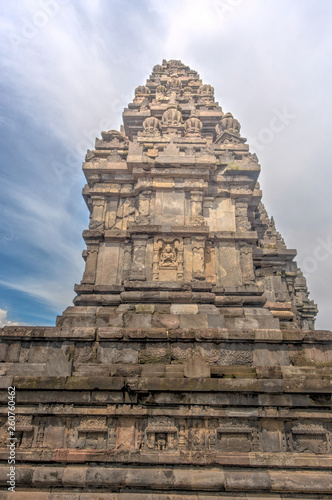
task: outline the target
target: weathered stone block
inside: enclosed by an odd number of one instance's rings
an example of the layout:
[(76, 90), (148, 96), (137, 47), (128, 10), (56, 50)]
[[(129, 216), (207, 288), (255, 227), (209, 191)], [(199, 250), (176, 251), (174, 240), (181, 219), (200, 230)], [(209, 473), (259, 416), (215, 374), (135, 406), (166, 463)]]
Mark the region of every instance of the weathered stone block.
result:
[(225, 476), (223, 471), (219, 469), (205, 470), (197, 470), (191, 469), (188, 470), (174, 469), (174, 489), (185, 490), (193, 490), (195, 491), (200, 490), (219, 491), (223, 491), (225, 486)]
[(271, 479), (268, 472), (255, 472), (225, 471), (225, 491), (253, 491), (270, 490), (271, 486)]
[(280, 344), (281, 345), (267, 344), (262, 344), (255, 346), (253, 353), (253, 364), (260, 366), (268, 365), (272, 366), (281, 365), (289, 365), (290, 363), (288, 350), (287, 346)]
[(8, 362), (16, 363), (19, 362), (19, 358), (21, 347), (20, 343), (19, 342), (16, 342), (8, 344), (8, 348), (6, 357), (5, 361)]
[(308, 471), (304, 472), (294, 472), (286, 471), (280, 472), (274, 471), (270, 471), (269, 474), (271, 478), (271, 486), (273, 491), (286, 492), (293, 492), (298, 494), (303, 493), (330, 493), (332, 486), (332, 473), (325, 473)]
[(155, 343), (151, 342), (151, 343), (145, 346), (140, 348), (139, 355), (139, 364), (159, 363), (163, 363), (168, 364), (171, 362), (171, 347), (164, 343)]
[(111, 377), (107, 378), (103, 377), (68, 377), (66, 384), (66, 390), (89, 390), (93, 389), (108, 390), (121, 390), (124, 386), (124, 377)]
[(62, 467), (40, 467), (33, 470), (32, 482), (34, 487), (41, 488), (46, 488), (56, 486), (62, 486), (62, 479), (64, 468)]
[(152, 327), (152, 314), (142, 313), (132, 314), (134, 313), (126, 313), (124, 319), (124, 323), (126, 327), (133, 328), (144, 328), (148, 329)]
[(119, 364), (117, 363), (126, 364), (130, 363), (137, 364), (138, 362), (138, 353), (139, 347), (137, 343), (133, 342), (127, 345), (125, 344), (119, 344), (112, 342), (100, 342), (97, 355), (99, 363), (108, 364)]
[(124, 392), (116, 392), (108, 390), (107, 391), (99, 390), (99, 389), (91, 392), (91, 402), (106, 404), (106, 403), (109, 404), (124, 403), (125, 398), (125, 394), (122, 393)]
[(194, 315), (192, 314), (180, 314), (180, 328), (185, 329), (203, 328), (207, 328), (208, 324), (207, 323), (207, 315), (205, 314), (198, 314), (198, 313)]
[(63, 389), (65, 388), (66, 381), (66, 377), (59, 377), (37, 376), (29, 376), (25, 377), (13, 376), (13, 384), (19, 389), (27, 389), (31, 390), (36, 389), (43, 390), (48, 389), (52, 390)]
[[(0, 389), (5, 389), (7, 392), (8, 387), (12, 386), (13, 384), (13, 377), (11, 376), (1, 376), (0, 379)], [(8, 394), (7, 397), (8, 399)]]
[(171, 314), (177, 314), (182, 315), (180, 314), (185, 314), (189, 315), (198, 313), (198, 305), (196, 304), (172, 304), (171, 307)]
[(123, 328), (109, 327), (99, 327), (97, 331), (97, 335), (99, 340), (105, 340), (110, 339), (110, 340), (123, 338), (124, 333), (124, 329)]
[(62, 482), (65, 487), (74, 487), (74, 488), (78, 486), (82, 488), (86, 486), (86, 479), (88, 468), (86, 467), (66, 467), (63, 472), (62, 478)]
[(210, 328), (223, 328), (225, 323), (224, 318), (222, 315), (216, 314), (208, 314), (207, 317), (207, 327)]
[(189, 355), (184, 365), (184, 376), (188, 378), (203, 378), (210, 377), (210, 368), (200, 353), (194, 353), (191, 355)]
[(180, 316), (176, 314), (154, 314), (152, 318), (152, 327), (155, 328), (160, 328), (174, 329), (178, 328), (180, 323)]
[(125, 487), (127, 484), (126, 478), (127, 476), (127, 469), (122, 467), (116, 468), (104, 467), (106, 468), (96, 467), (88, 467), (86, 474), (86, 484), (91, 487), (109, 487), (114, 488)]

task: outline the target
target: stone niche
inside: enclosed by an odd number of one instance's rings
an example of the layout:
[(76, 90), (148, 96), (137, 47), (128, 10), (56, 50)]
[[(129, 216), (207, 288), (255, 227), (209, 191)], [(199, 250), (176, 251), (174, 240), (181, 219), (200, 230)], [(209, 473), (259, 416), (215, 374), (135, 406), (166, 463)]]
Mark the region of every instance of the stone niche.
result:
[(106, 424), (106, 417), (83, 417), (78, 427), (77, 428), (76, 447), (81, 449), (85, 448), (92, 449), (104, 449), (106, 448), (108, 433), (108, 428)]
[(178, 445), (178, 430), (175, 426), (168, 422), (161, 422), (159, 423), (150, 423), (145, 430), (146, 440), (145, 438), (146, 448), (155, 451), (168, 451), (175, 450)]
[(33, 442), (34, 432), (34, 427), (32, 424), (32, 415), (17, 415), (16, 419), (16, 423), (15, 430), (16, 430), (15, 437), (17, 438), (16, 447), (25, 448), (31, 448)]
[(244, 423), (236, 423), (230, 422), (219, 426), (216, 430), (216, 449), (226, 452), (248, 452), (258, 450), (257, 432), (254, 428)]
[(329, 433), (323, 424), (304, 423), (302, 424), (297, 424), (288, 429), (288, 447), (290, 451), (301, 453), (309, 453), (322, 454), (330, 452), (330, 438)]
[(177, 281), (183, 279), (183, 238), (165, 237), (156, 237), (154, 240), (153, 276), (153, 280), (166, 281)]

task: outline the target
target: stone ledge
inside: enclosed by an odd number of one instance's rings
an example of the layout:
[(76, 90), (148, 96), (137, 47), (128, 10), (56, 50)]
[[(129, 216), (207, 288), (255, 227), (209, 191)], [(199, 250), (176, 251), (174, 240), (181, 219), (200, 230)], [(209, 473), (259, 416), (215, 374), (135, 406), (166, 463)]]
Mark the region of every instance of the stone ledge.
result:
[(125, 379), (122, 377), (68, 377), (65, 386), (65, 390), (91, 390), (95, 389), (106, 390), (121, 391), (124, 387), (124, 383)]
[[(28, 485), (39, 488), (45, 488), (62, 486), (66, 487), (93, 488), (103, 487), (108, 489), (127, 488), (144, 488), (164, 490), (197, 491), (256, 492), (258, 487), (260, 491), (273, 492), (283, 492), (301, 494), (312, 494), (330, 493), (332, 486), (332, 474), (328, 472), (316, 471), (305, 471), (245, 470), (228, 470), (224, 468), (216, 467), (200, 469), (163, 468), (149, 467), (130, 468), (105, 466), (87, 467), (80, 466), (50, 467), (41, 466), (37, 468), (20, 465), (16, 467), (17, 481), (21, 486)], [(7, 480), (8, 466), (0, 466), (0, 484), (7, 486)]]
[[(187, 392), (182, 393), (165, 391), (150, 395), (149, 404), (154, 405), (162, 404), (176, 406), (208, 405), (214, 410), (222, 406), (239, 406), (249, 409), (256, 405), (263, 407), (279, 406), (287, 411), (291, 408), (316, 409), (330, 409), (332, 401), (332, 397), (328, 394), (315, 393), (309, 394), (293, 393), (282, 394), (254, 393), (224, 391), (211, 393), (207, 392), (192, 392), (187, 387)], [(35, 404), (46, 405), (45, 412), (55, 413), (49, 405), (56, 404), (73, 405), (88, 404), (93, 406), (100, 405), (112, 405), (132, 402), (130, 398), (126, 400), (122, 399), (128, 394), (121, 391), (81, 390), (66, 391), (49, 389), (45, 390), (34, 389), (17, 391), (16, 401), (18, 405), (31, 405)], [(0, 402), (7, 405), (8, 401), (8, 393), (7, 388), (0, 391)], [(123, 410), (120, 405), (117, 415), (123, 415), (123, 412), (131, 413), (130, 407)], [(45, 413), (39, 410), (40, 414)]]
[[(129, 416), (165, 416), (173, 418), (194, 418), (194, 414), (188, 414), (188, 409), (178, 405), (178, 407), (166, 407), (161, 410), (154, 407), (146, 408), (140, 405), (134, 408), (130, 405), (128, 401), (120, 403), (97, 406), (88, 406), (85, 400), (81, 405), (42, 405), (20, 405), (16, 415), (37, 415), (78, 416), (102, 416), (115, 417), (121, 415), (126, 411)], [(308, 423), (315, 420), (326, 422), (332, 421), (332, 412), (315, 408), (310, 409), (282, 408), (278, 410), (269, 408), (238, 407), (229, 405), (227, 408), (195, 408), (195, 418), (202, 418), (209, 417), (218, 418), (253, 419), (258, 421), (262, 419), (269, 420), (276, 420), (285, 421), (291, 419), (305, 420)], [(7, 408), (3, 406), (0, 409), (0, 416), (7, 416)], [(332, 455), (314, 455), (319, 457), (332, 456)], [(297, 456), (305, 458), (307, 454), (301, 454)], [(103, 395), (109, 391), (101, 391)], [(276, 454), (272, 452), (272, 457)]]
[(6, 326), (0, 329), (0, 338), (13, 340), (22, 340), (26, 341), (31, 339), (38, 340), (64, 340), (91, 341), (95, 340), (96, 327), (76, 327), (69, 329), (62, 329), (58, 327), (40, 327), (18, 326)]
[[(272, 467), (278, 469), (295, 469), (300, 467), (303, 469), (332, 470), (332, 454), (318, 455), (313, 453), (267, 452), (251, 452), (247, 453), (235, 452), (220, 452), (213, 450), (209, 450), (205, 457), (194, 451), (187, 451), (157, 452), (134, 450), (127, 451), (103, 449), (75, 449), (71, 448), (59, 449), (47, 449), (33, 448), (31, 449), (16, 449), (16, 458), (18, 463), (30, 462), (59, 463), (78, 464), (88, 462), (104, 462), (106, 466), (111, 463), (140, 464), (154, 463), (172, 465), (205, 465), (232, 466), (241, 467), (245, 470), (249, 468), (261, 468)], [(8, 460), (8, 448), (0, 448), (0, 460)], [(36, 452), (39, 452), (37, 460)]]
[[(13, 385), (21, 391), (38, 391), (66, 389), (68, 391), (86, 391), (101, 390), (120, 391), (126, 387), (133, 392), (166, 392), (170, 393), (189, 392), (205, 393), (210, 392), (226, 394), (236, 392), (251, 394), (259, 393), (272, 395), (277, 394), (283, 395), (296, 394), (306, 395), (311, 394), (331, 394), (332, 381), (315, 378), (308, 380), (295, 378), (291, 381), (278, 379), (234, 378), (180, 378), (176, 372), (172, 372), (168, 377), (157, 373), (153, 376), (131, 377), (84, 377), (80, 376), (66, 377), (29, 376), (25, 377), (3, 377), (1, 390)], [(63, 400), (71, 402), (73, 397), (69, 394), (63, 394)], [(22, 394), (20, 394), (20, 402), (22, 402)], [(41, 401), (45, 401), (45, 397), (41, 397)], [(113, 402), (123, 402), (117, 399)], [(28, 400), (30, 392), (26, 395)], [(110, 402), (115, 400), (111, 398)]]
[(35, 390), (33, 389), (42, 390), (51, 389), (56, 390), (61, 389), (65, 389), (66, 385), (66, 377), (38, 376), (27, 376), (23, 377), (17, 376), (13, 376), (13, 384), (17, 389), (24, 390), (22, 389), (29, 390)]
[[(73, 493), (66, 488), (61, 490), (62, 500), (140, 500), (216, 500), (215, 492), (210, 493), (207, 491), (202, 494), (197, 494), (193, 492), (188, 494), (183, 494), (179, 497), (177, 493), (174, 494), (169, 492), (165, 494), (153, 492), (148, 492), (142, 493), (130, 491), (117, 493), (103, 493), (90, 491), (89, 493)], [(236, 494), (236, 492), (230, 495), (226, 494), (221, 495), (222, 500), (302, 500), (319, 500), (330, 499), (330, 496), (325, 496), (319, 495), (300, 497), (296, 495), (291, 497), (287, 494), (282, 494), (271, 493), (259, 494), (259, 498), (256, 493), (242, 493)], [(59, 493), (37, 492), (35, 490), (25, 489), (15, 493), (0, 493), (0, 500), (60, 500)]]
[[(107, 338), (118, 339), (123, 338), (128, 341), (146, 338), (155, 340), (154, 336), (158, 332), (163, 332), (168, 331), (168, 338), (174, 341), (178, 339), (183, 340), (187, 338), (194, 341), (200, 341), (203, 339), (207, 341), (226, 342), (251, 341), (257, 343), (299, 344), (321, 344), (330, 343), (332, 339), (332, 331), (311, 331), (268, 329), (233, 330), (225, 328), (172, 328), (168, 329), (164, 328), (143, 328), (105, 327), (75, 327), (71, 328), (49, 327), (7, 326), (0, 329), (0, 338), (4, 340), (22, 340), (26, 341), (33, 340), (62, 341), (66, 340), (79, 341), (94, 341), (96, 338), (96, 329), (100, 338)], [(183, 304), (182, 307), (194, 307), (195, 304)], [(150, 315), (153, 317), (162, 317), (160, 314)], [(164, 340), (163, 334), (159, 340)], [(175, 308), (181, 304), (174, 304)], [(150, 338), (149, 334), (150, 330), (152, 334)], [(202, 293), (204, 296), (209, 294)], [(187, 319), (188, 313), (185, 314)], [(193, 317), (197, 316), (196, 312)], [(181, 316), (180, 312), (177, 316)]]

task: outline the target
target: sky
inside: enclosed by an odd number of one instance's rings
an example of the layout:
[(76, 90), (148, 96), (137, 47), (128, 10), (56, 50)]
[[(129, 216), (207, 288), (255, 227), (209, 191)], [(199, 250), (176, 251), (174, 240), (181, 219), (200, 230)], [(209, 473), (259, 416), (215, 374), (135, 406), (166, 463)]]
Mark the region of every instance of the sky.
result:
[(164, 59), (180, 59), (200, 74), (204, 82), (214, 85), (216, 98), (225, 112), (232, 112), (242, 125), (241, 134), (248, 139), (251, 151), (257, 153), (262, 169), (260, 180), (265, 205), (289, 247), (298, 249), (297, 260), (307, 279), (311, 297), (319, 306), (316, 329), (332, 329), (329, 310), (332, 299), (331, 156), (329, 145), (332, 135), (331, 112), (332, 2), (309, 0), (80, 0), (18, 0), (9, 2), (2, 0), (0, 4), (0, 176), (0, 326), (13, 324), (36, 325), (54, 325), (56, 316), (62, 313), (75, 296), (73, 286), (81, 281), (83, 270), (82, 252), (85, 247), (81, 234), (88, 225), (88, 211), (80, 194), (85, 182), (81, 167), (87, 149), (92, 147), (101, 130), (120, 129), (122, 109), (132, 102), (135, 88), (146, 81), (153, 67)]

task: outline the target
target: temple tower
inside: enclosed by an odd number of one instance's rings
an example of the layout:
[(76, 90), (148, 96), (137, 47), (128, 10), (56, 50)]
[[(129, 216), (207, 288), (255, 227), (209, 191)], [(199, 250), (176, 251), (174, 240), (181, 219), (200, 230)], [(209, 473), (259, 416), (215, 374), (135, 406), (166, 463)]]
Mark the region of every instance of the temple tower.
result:
[[(331, 492), (331, 333), (313, 330), (317, 307), (310, 299), (304, 276), (294, 260), (297, 251), (288, 248), (262, 204), (258, 180), (260, 165), (240, 132), (240, 122), (230, 113), (224, 113), (214, 98), (214, 87), (201, 81), (197, 73), (179, 61), (173, 60), (155, 66), (147, 83), (136, 88), (133, 102), (124, 110), (121, 130), (103, 131), (82, 166), (87, 182), (82, 192), (90, 212), (89, 228), (83, 232), (85, 269), (81, 283), (75, 286), (75, 302), (58, 317), (56, 328), (6, 327), (1, 331), (3, 356), (2, 401), (6, 401), (8, 385), (17, 387), (17, 490), (22, 498), (32, 498), (35, 491), (44, 491), (51, 500), (58, 491), (75, 499), (158, 500), (324, 498)], [(2, 474), (6, 475), (6, 413), (2, 413)]]

